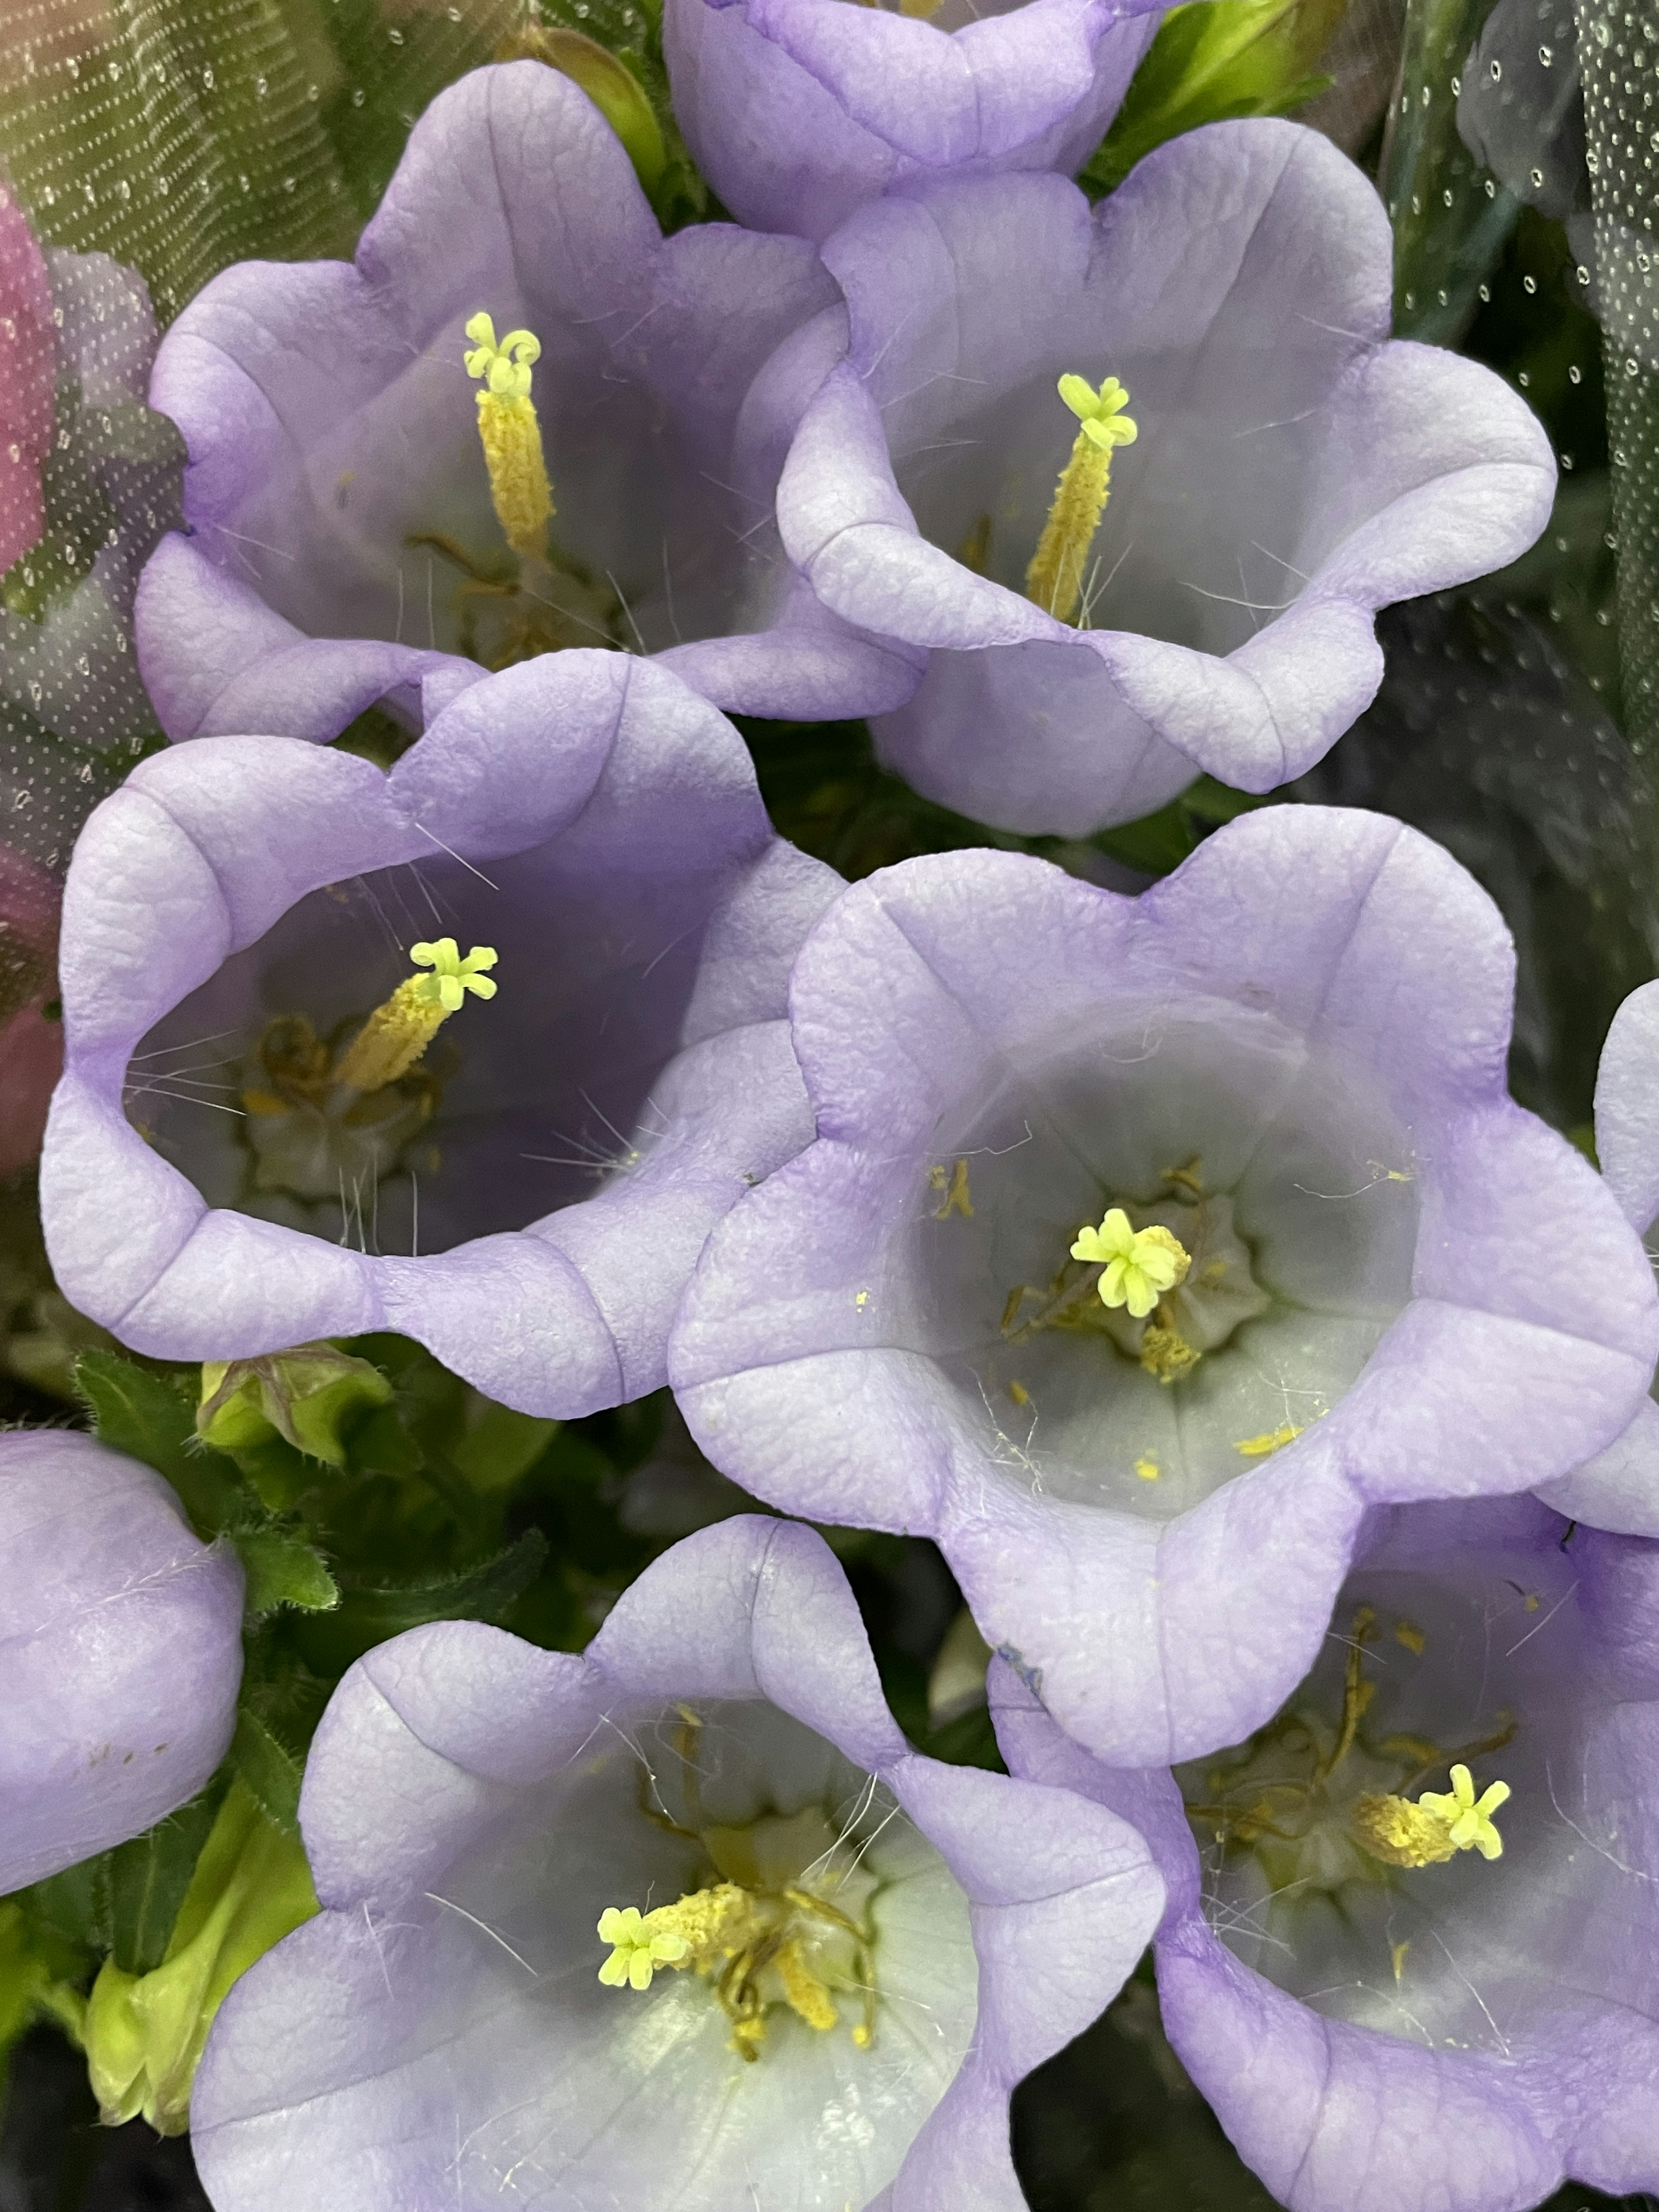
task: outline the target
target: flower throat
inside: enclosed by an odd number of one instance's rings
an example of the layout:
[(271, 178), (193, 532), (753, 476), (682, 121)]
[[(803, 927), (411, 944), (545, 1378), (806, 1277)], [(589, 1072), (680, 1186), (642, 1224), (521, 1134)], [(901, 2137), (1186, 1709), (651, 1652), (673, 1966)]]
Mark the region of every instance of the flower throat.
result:
[[(477, 430), (494, 512), (507, 550), (479, 556), (444, 532), (411, 533), (405, 544), (434, 551), (462, 574), (456, 594), (461, 651), (493, 670), (573, 646), (622, 648), (625, 609), (613, 585), (601, 582), (580, 562), (553, 545), (549, 532), (557, 512), (546, 463), (541, 426), (532, 393), (533, 366), (541, 356), (540, 341), (527, 329), (512, 330), (498, 340), (492, 317), (481, 310), (464, 327), (471, 344), (464, 357), (467, 374), (483, 386), (476, 394)], [(489, 609), (496, 615), (487, 642), (480, 634), (480, 615)]]
[[(1492, 1817), (1512, 1794), (1506, 1784), (1495, 1780), (1478, 1795), (1468, 1761), (1489, 1757), (1514, 1741), (1514, 1717), (1500, 1713), (1497, 1729), (1482, 1740), (1450, 1749), (1403, 1731), (1374, 1740), (1364, 1724), (1377, 1687), (1365, 1670), (1379, 1632), (1378, 1615), (1368, 1604), (1355, 1612), (1348, 1638), (1341, 1710), (1334, 1727), (1305, 1702), (1288, 1710), (1206, 1775), (1198, 1796), (1187, 1796), (1188, 1819), (1226, 1852), (1244, 1851), (1255, 1856), (1273, 1893), (1297, 1889), (1333, 1894), (1355, 1881), (1375, 1883), (1446, 1863), (1469, 1850), (1492, 1862), (1502, 1856), (1503, 1843)], [(1394, 1641), (1415, 1657), (1425, 1649), (1426, 1637), (1413, 1622), (1401, 1618), (1393, 1626)], [(1449, 1771), (1451, 1790), (1408, 1795), (1437, 1771)]]
[(699, 1847), (708, 1880), (673, 1904), (642, 1912), (636, 1906), (607, 1907), (598, 1923), (599, 1937), (611, 1948), (597, 1977), (605, 1986), (644, 1993), (660, 1972), (691, 1971), (704, 1983), (731, 2025), (731, 2046), (748, 2063), (759, 2058), (771, 2019), (782, 2008), (819, 2033), (830, 2033), (841, 2022), (837, 1995), (856, 1996), (860, 2015), (849, 2033), (856, 2048), (868, 2050), (874, 2040), (877, 1996), (873, 1931), (861, 1916), (880, 1884), (858, 1863), (836, 1870), (843, 1836), (818, 1806), (788, 1815), (770, 1812), (744, 1826), (712, 1823), (703, 1818), (696, 1756), (703, 1723), (690, 1709), (682, 1708), (673, 1741), (682, 1770), (686, 1824), (677, 1821), (650, 1798), (651, 1779), (641, 1772), (640, 1811), (653, 1826)]
[(366, 1020), (348, 1021), (325, 1041), (303, 1014), (280, 1015), (267, 1025), (258, 1047), (252, 1079), (240, 1093), (258, 1191), (281, 1191), (312, 1201), (337, 1200), (346, 1212), (346, 1191), (384, 1178), (431, 1117), (442, 1094), (444, 1071), (428, 1063), (427, 1055), (442, 1026), (471, 995), (488, 1001), (498, 988), (487, 972), (497, 963), (495, 949), (477, 945), (463, 958), (453, 938), (413, 945), (409, 956), (420, 973), (407, 977)]

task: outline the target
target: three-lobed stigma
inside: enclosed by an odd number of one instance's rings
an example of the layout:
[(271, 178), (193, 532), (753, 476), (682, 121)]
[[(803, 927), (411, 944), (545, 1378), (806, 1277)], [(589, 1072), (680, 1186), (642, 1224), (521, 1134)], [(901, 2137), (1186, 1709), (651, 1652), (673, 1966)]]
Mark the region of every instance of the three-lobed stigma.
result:
[(544, 459), (540, 426), (531, 395), (532, 364), (541, 356), (540, 342), (526, 329), (513, 330), (497, 341), (492, 318), (482, 311), (471, 317), (464, 328), (472, 345), (464, 356), (467, 374), (484, 385), (477, 396), (478, 429), (488, 470), (493, 506), (508, 544), (521, 560), (538, 564), (545, 561), (547, 526), (556, 511)]
[(495, 996), (498, 987), (485, 971), (495, 967), (499, 957), (494, 947), (476, 946), (463, 958), (453, 938), (414, 944), (409, 955), (417, 968), (432, 971), (410, 976), (368, 1018), (332, 1071), (332, 1081), (356, 1092), (374, 1092), (396, 1081), (420, 1060), (444, 1021), (460, 1008), (469, 993), (486, 1000)]
[(1109, 1208), (1097, 1229), (1084, 1225), (1070, 1248), (1072, 1257), (1087, 1263), (1104, 1263), (1097, 1285), (1101, 1302), (1110, 1310), (1126, 1306), (1131, 1316), (1139, 1321), (1152, 1313), (1164, 1293), (1182, 1283), (1190, 1267), (1190, 1255), (1171, 1231), (1158, 1224), (1136, 1231), (1123, 1208)]
[(1135, 441), (1139, 426), (1124, 413), (1130, 394), (1116, 378), (1106, 377), (1097, 390), (1082, 376), (1068, 373), (1058, 380), (1058, 395), (1079, 423), (1071, 453), (1058, 482), (1039, 544), (1026, 572), (1025, 597), (1060, 622), (1073, 623), (1083, 591), (1091, 552), (1109, 495), (1110, 459), (1114, 448)]

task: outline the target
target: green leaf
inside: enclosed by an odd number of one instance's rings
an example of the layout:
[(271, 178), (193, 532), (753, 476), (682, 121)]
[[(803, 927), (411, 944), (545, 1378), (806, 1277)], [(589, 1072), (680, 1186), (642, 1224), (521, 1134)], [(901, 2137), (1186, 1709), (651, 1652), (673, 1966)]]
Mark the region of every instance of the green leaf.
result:
[(103, 1954), (111, 1942), (109, 1853), (106, 1852), (40, 1881), (18, 1894), (33, 1922), (46, 1934), (75, 1948)]
[(246, 1614), (254, 1621), (286, 1605), (307, 1612), (329, 1612), (340, 1603), (340, 1590), (317, 1547), (296, 1530), (272, 1522), (234, 1530), (232, 1537), (246, 1576)]
[(498, 1621), (541, 1572), (550, 1551), (546, 1537), (532, 1528), (507, 1550), (482, 1565), (451, 1576), (422, 1583), (377, 1587), (352, 1581), (343, 1589), (341, 1606), (330, 1615), (294, 1622), (289, 1632), (308, 1664), (320, 1674), (339, 1675), (364, 1651), (412, 1627), (434, 1621), (458, 1620)]
[(488, 1495), (509, 1490), (536, 1463), (559, 1428), (557, 1421), (524, 1414), (494, 1401), (480, 1400), (477, 1415), (454, 1443), (448, 1456), (471, 1486)]
[(1310, 73), (1341, 19), (1346, 0), (1192, 0), (1169, 11), (1138, 70), (1109, 132), (1079, 179), (1094, 197), (1113, 190), (1142, 156), (1166, 140), (1206, 124), (1234, 118), (1285, 114), (1324, 89), (1328, 80)]
[(161, 1964), (201, 1850), (214, 1824), (225, 1788), (222, 1778), (147, 1832), (115, 1849), (108, 1856), (112, 1951), (118, 1966), (129, 1973), (144, 1973)]
[(245, 1703), (239, 1710), (229, 1757), (230, 1765), (267, 1815), (289, 1835), (298, 1835), (298, 1807), (303, 1765), (263, 1718)]
[(161, 1376), (109, 1351), (82, 1352), (75, 1366), (76, 1389), (93, 1415), (94, 1432), (100, 1441), (151, 1466), (173, 1486), (198, 1534), (208, 1539), (219, 1533), (242, 1510), (246, 1497), (234, 1466), (222, 1455), (198, 1446), (196, 1437), (193, 1406), (185, 1394), (188, 1380)]

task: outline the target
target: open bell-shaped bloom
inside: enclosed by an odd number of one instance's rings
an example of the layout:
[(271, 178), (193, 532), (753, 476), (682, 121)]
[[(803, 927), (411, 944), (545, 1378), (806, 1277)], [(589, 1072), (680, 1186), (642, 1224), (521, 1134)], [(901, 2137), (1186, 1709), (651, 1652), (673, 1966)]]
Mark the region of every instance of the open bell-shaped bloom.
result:
[(228, 1546), (204, 1547), (187, 1526), (175, 1495), (155, 1471), (76, 1431), (50, 1431), (0, 1436), (0, 1895), (18, 1889), (143, 1832), (196, 1794), (216, 1769), (230, 1744), (241, 1671), (242, 1568)]
[[(935, 1537), (988, 1643), (1024, 1673), (1062, 1728), (1103, 1756), (1131, 1765), (1195, 1755), (1262, 1723), (1312, 1662), (1370, 1504), (1519, 1491), (1565, 1472), (1626, 1424), (1651, 1375), (1659, 1310), (1642, 1249), (1588, 1162), (1507, 1096), (1513, 949), (1491, 901), (1441, 848), (1381, 815), (1281, 805), (1242, 817), (1138, 899), (1094, 888), (1035, 858), (975, 850), (906, 861), (850, 889), (807, 939), (791, 983), (793, 1032), (817, 1118), (817, 1141), (733, 1209), (711, 1239), (676, 1323), (670, 1377), (702, 1450), (750, 1492), (803, 1516)], [(1079, 1230), (1115, 1209), (1179, 1247), (1184, 1267), (1146, 1317), (1109, 1302), (1106, 1263), (1073, 1256)]]
[(1090, 1794), (1133, 1820), (1151, 1842), (1170, 1897), (1155, 1949), (1161, 2014), (1171, 2045), (1243, 2157), (1290, 2212), (1530, 2212), (1568, 2177), (1620, 2197), (1659, 2186), (1659, 2136), (1652, 2097), (1659, 2034), (1659, 1546), (1576, 1527), (1533, 1498), (1407, 1505), (1376, 1515), (1310, 1671), (1272, 1722), (1247, 1741), (1173, 1771), (1110, 1770), (1069, 1742), (1007, 1670), (994, 1668), (991, 1699), (1013, 1771)]
[(724, 204), (746, 225), (821, 240), (865, 203), (915, 176), (1024, 170), (1077, 171), (1102, 139), (1164, 12), (1157, 0), (1004, 0), (988, 8), (967, 0), (897, 0), (897, 5), (848, 5), (845, 0), (666, 0), (663, 32), (677, 118), (698, 163)]
[(386, 773), (362, 758), (283, 738), (208, 739), (149, 758), (89, 821), (66, 886), (60, 965), (67, 1058), (42, 1157), (42, 1214), (57, 1278), (69, 1298), (136, 1349), (167, 1358), (230, 1360), (382, 1327), (411, 1334), (489, 1395), (534, 1413), (563, 1417), (632, 1398), (660, 1384), (666, 1331), (678, 1294), (714, 1218), (810, 1137), (811, 1123), (783, 1014), (792, 954), (839, 880), (773, 835), (737, 732), (668, 670), (623, 656), (577, 649), (475, 681)]
[(251, 1969), (220, 2011), (193, 2094), (194, 2153), (218, 2212), (398, 2212), (428, 2203), (478, 2212), (509, 2199), (542, 2212), (726, 2212), (746, 2201), (837, 2212), (1019, 2212), (1007, 2130), (1011, 2087), (1095, 2018), (1127, 1975), (1163, 1909), (1164, 1890), (1132, 1828), (1084, 1796), (928, 1759), (911, 1751), (887, 1710), (850, 1588), (822, 1540), (806, 1528), (745, 1516), (686, 1540), (627, 1590), (583, 1656), (546, 1652), (478, 1623), (417, 1628), (357, 1662), (323, 1717), (304, 1780), (300, 1820), (324, 1911)]
[[(897, 702), (914, 681), (915, 655), (855, 638), (814, 603), (775, 550), (769, 482), (754, 497), (732, 488), (732, 434), (748, 383), (779, 342), (836, 298), (832, 282), (805, 242), (704, 223), (664, 239), (622, 144), (583, 92), (550, 67), (527, 60), (477, 70), (440, 95), (420, 119), (352, 263), (239, 264), (206, 286), (169, 329), (156, 362), (151, 403), (178, 422), (188, 446), (184, 535), (166, 539), (147, 570), (137, 616), (139, 659), (164, 729), (173, 738), (252, 730), (326, 739), (382, 698), (418, 724), (477, 670), (575, 645), (661, 654), (720, 705), (760, 714), (835, 716)], [(498, 331), (513, 369), (510, 392), (490, 368)], [(510, 495), (538, 470), (543, 480), (520, 513)]]
[[(1191, 131), (1156, 149), (1096, 209), (1063, 178), (1018, 174), (908, 186), (854, 216), (821, 249), (848, 301), (844, 346), (785, 347), (751, 394), (750, 428), (793, 437), (776, 501), (784, 547), (830, 611), (930, 657), (915, 693), (873, 724), (880, 757), (929, 798), (1008, 830), (1079, 836), (1156, 809), (1202, 770), (1244, 790), (1267, 791), (1310, 769), (1370, 702), (1382, 672), (1373, 620), (1379, 607), (1485, 573), (1524, 550), (1548, 518), (1555, 473), (1547, 439), (1522, 399), (1484, 367), (1435, 348), (1389, 340), (1392, 233), (1370, 182), (1322, 137), (1287, 122), (1248, 119)], [(1072, 386), (1125, 386), (1135, 434), (1083, 490)]]
[[(1659, 1254), (1659, 982), (1649, 982), (1630, 994), (1617, 1011), (1602, 1048), (1595, 1096), (1595, 1135), (1597, 1154), (1607, 1187), (1651, 1255)], [(1540, 1494), (1561, 1512), (1605, 1530), (1659, 1538), (1659, 1403), (1650, 1391), (1636, 1409), (1630, 1425), (1607, 1448), (1566, 1476), (1541, 1486)]]

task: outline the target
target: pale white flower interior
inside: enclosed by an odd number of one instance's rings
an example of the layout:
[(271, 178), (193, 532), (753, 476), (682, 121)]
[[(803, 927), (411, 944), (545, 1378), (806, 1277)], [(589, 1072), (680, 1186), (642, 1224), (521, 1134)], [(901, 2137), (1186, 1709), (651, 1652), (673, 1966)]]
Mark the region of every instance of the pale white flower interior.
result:
[[(1408, 1297), (1420, 1203), (1412, 1144), (1365, 1069), (1316, 1048), (1273, 1017), (1218, 1000), (1188, 1006), (1177, 1018), (1159, 1004), (1115, 1006), (1089, 1036), (1073, 1032), (992, 1066), (974, 1094), (941, 1120), (909, 1231), (893, 1246), (891, 1309), (915, 1315), (915, 1348), (929, 1352), (952, 1382), (963, 1418), (1006, 1482), (1072, 1500), (1164, 1519), (1184, 1511), (1322, 1419), (1352, 1382)], [(1085, 1290), (1071, 1311), (1093, 1327), (1036, 1325), (1079, 1229), (1117, 1205), (1136, 1224), (1165, 1224), (1195, 1259), (1188, 1285), (1206, 1311), (1174, 1301), (1179, 1328), (1210, 1346), (1179, 1380), (1159, 1380), (1105, 1323)], [(959, 1172), (971, 1213), (948, 1200)]]
[[(1585, 1631), (1576, 1599), (1581, 1581), (1570, 1537), (1565, 1548), (1452, 1550), (1419, 1566), (1362, 1569), (1344, 1587), (1321, 1660), (1276, 1720), (1248, 1745), (1177, 1769), (1203, 1865), (1206, 1912), (1218, 1936), (1248, 1965), (1320, 2012), (1427, 2046), (1510, 2056), (1511, 2040), (1559, 2013), (1564, 1984), (1585, 1997), (1646, 2009), (1655, 1902), (1644, 1864), (1644, 1817), (1616, 1705), (1594, 1695)], [(1501, 1779), (1513, 1793), (1493, 1817), (1504, 1846), (1495, 1860), (1465, 1849), (1445, 1863), (1407, 1869), (1379, 1863), (1352, 1844), (1348, 1820), (1359, 1791), (1446, 1792), (1449, 1762), (1462, 1759), (1479, 1792)], [(1351, 1750), (1318, 1779), (1314, 1770), (1335, 1747), (1357, 1625), (1364, 1630), (1364, 1680), (1372, 1687)]]
[[(829, 2212), (866, 2204), (886, 2185), (959, 2066), (976, 2023), (977, 1972), (964, 1895), (936, 1851), (881, 1789), (818, 1735), (763, 1702), (702, 1705), (692, 1744), (697, 1781), (689, 1796), (684, 1771), (684, 1707), (617, 1715), (551, 1779), (517, 1802), (492, 1835), (445, 1877), (442, 1938), (466, 1951), (474, 1983), (454, 2046), (465, 2204), (481, 2203), (511, 2175), (510, 2201), (534, 2207), (621, 2203), (642, 2212), (725, 2212), (749, 2202)], [(707, 1855), (663, 1824), (745, 1823), (820, 1808), (836, 1840), (829, 1859), (802, 1869), (803, 1880), (824, 1897), (854, 1897), (872, 1935), (878, 1995), (870, 2046), (855, 2044), (860, 2003), (838, 1995), (842, 2021), (823, 2032), (775, 2005), (757, 2058), (744, 2061), (709, 1979), (689, 1970), (659, 1972), (647, 1990), (602, 1986), (597, 1975), (609, 1952), (595, 1929), (606, 1907), (667, 1905), (710, 1880)]]

